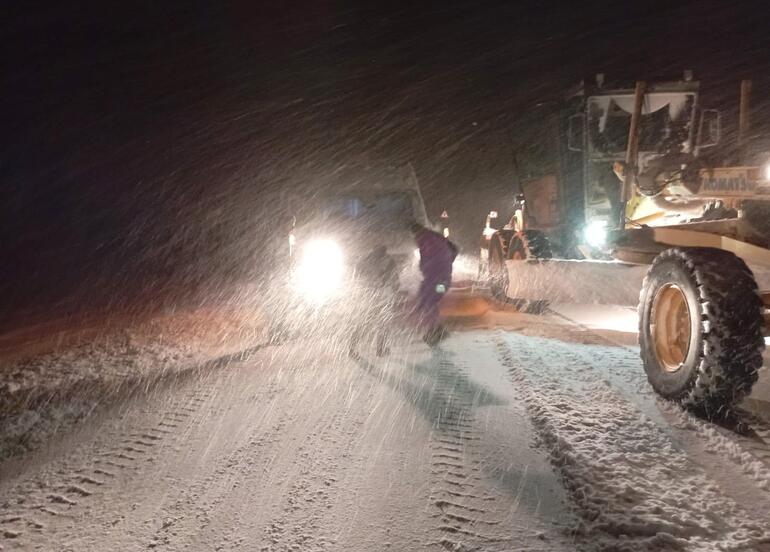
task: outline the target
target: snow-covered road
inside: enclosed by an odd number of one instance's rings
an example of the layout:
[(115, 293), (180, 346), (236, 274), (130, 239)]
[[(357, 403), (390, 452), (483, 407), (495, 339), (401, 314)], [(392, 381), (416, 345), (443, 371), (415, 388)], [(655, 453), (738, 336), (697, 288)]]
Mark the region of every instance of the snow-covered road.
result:
[(656, 399), (645, 383), (635, 349), (581, 329), (566, 331), (562, 319), (521, 316), (517, 327), (459, 330), (436, 351), (416, 342), (403, 342), (385, 359), (376, 359), (367, 349), (352, 358), (340, 343), (316, 339), (268, 347), (227, 368), (113, 408), (99, 415), (44, 451), (3, 466), (0, 485), (0, 541), (4, 550), (308, 550), (770, 550), (770, 424), (757, 417), (746, 437), (706, 423)]

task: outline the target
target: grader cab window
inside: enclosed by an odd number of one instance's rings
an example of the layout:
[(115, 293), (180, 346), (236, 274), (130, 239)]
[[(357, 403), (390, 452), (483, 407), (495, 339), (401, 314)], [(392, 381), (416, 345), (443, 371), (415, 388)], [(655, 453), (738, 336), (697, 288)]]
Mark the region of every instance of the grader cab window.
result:
[[(642, 113), (639, 138), (641, 151), (661, 153), (687, 151), (690, 147), (690, 137), (694, 100), (694, 94), (651, 94), (646, 97)], [(589, 99), (588, 124), (591, 151), (596, 156), (622, 156), (626, 149), (633, 105), (633, 96), (600, 96)]]

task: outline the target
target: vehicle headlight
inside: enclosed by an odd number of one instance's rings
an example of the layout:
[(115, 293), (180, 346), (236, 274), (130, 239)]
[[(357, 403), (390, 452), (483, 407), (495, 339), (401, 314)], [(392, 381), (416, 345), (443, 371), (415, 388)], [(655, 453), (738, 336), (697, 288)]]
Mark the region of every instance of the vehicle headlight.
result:
[(294, 276), (294, 283), (298, 292), (313, 303), (319, 305), (325, 303), (341, 290), (345, 272), (345, 263), (343, 251), (335, 241), (328, 239), (318, 239), (309, 242), (301, 248), (299, 259)]
[(589, 245), (596, 248), (601, 248), (606, 244), (607, 238), (607, 221), (593, 221), (584, 229), (584, 236), (587, 243)]

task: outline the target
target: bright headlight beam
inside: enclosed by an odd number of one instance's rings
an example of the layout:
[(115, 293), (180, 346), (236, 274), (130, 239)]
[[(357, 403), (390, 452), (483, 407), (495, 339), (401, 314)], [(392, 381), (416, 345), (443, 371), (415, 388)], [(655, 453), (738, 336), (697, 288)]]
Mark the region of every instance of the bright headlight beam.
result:
[(301, 249), (300, 258), (295, 274), (295, 285), (298, 292), (311, 302), (318, 305), (325, 303), (341, 289), (343, 283), (345, 271), (345, 263), (343, 251), (335, 241), (330, 239), (316, 239), (305, 244)]
[(584, 236), (588, 245), (597, 248), (601, 248), (606, 244), (607, 234), (606, 221), (593, 221), (584, 229)]

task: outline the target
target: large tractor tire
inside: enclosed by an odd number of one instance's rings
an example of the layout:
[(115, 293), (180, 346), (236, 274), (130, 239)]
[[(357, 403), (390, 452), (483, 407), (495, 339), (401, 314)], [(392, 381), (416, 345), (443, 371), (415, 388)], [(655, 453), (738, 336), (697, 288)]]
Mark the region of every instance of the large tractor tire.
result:
[(548, 259), (552, 258), (551, 246), (547, 236), (543, 232), (536, 230), (516, 231), (499, 231), (492, 236), (489, 246), (489, 288), (494, 297), (509, 304), (514, 306), (517, 310), (531, 314), (543, 314), (551, 302), (546, 298), (536, 300), (515, 298), (508, 296), (510, 284), (506, 260), (523, 261)]
[(509, 283), (507, 267), (505, 262), (507, 258), (506, 236), (500, 232), (496, 232), (490, 239), (489, 247), (488, 268), (488, 283), (490, 291), (495, 298), (502, 301), (506, 300)]
[(512, 237), (508, 249), (508, 258), (514, 260), (540, 260), (553, 258), (552, 247), (547, 235), (541, 231), (528, 229), (515, 233)]
[[(519, 261), (547, 260), (553, 257), (551, 245), (547, 235), (538, 230), (529, 229), (514, 233), (509, 243), (508, 252), (508, 259)], [(508, 298), (510, 302), (520, 311), (530, 314), (543, 314), (550, 305), (550, 300), (546, 297), (539, 299)]]
[(649, 382), (657, 393), (709, 418), (725, 417), (741, 399), (749, 394), (762, 364), (764, 341), (762, 330), (762, 304), (752, 272), (741, 259), (729, 252), (710, 248), (675, 248), (664, 251), (656, 257), (645, 278), (640, 296), (639, 313), (640, 329), (639, 333), (640, 353)]

